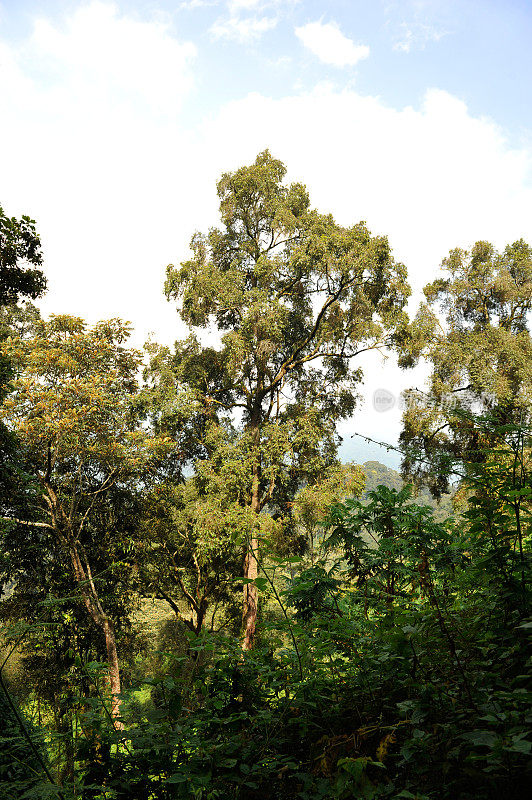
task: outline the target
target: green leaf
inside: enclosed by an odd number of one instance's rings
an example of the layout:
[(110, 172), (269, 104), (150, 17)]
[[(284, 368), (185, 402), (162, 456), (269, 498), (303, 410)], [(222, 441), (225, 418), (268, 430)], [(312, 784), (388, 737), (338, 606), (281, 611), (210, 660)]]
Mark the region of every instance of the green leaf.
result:
[(491, 731), (487, 730), (476, 730), (460, 735), (464, 740), (468, 741), (477, 746), (486, 746), (492, 749), (499, 740), (499, 737)]
[(179, 773), (172, 776), (169, 776), (165, 781), (165, 783), (174, 784), (184, 783), (188, 781), (188, 777), (183, 774)]

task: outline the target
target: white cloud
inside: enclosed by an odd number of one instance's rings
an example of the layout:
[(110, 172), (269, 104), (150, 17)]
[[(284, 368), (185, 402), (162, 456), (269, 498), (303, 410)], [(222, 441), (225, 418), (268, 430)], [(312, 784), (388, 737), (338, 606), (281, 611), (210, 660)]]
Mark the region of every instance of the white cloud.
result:
[(243, 10), (249, 11), (255, 9), (264, 5), (264, 0), (229, 0), (228, 4), (228, 8), (230, 13), (234, 14)]
[(316, 21), (295, 29), (296, 35), (303, 44), (307, 48), (323, 62), (338, 67), (353, 66), (369, 56), (369, 47), (364, 45), (357, 45), (342, 33), (336, 23), (324, 23)]
[(192, 44), (175, 39), (161, 22), (144, 22), (118, 13), (114, 5), (94, 3), (81, 7), (59, 25), (43, 19), (37, 21), (30, 37), (17, 48), (0, 42), (0, 106), (2, 110), (0, 149), (11, 157), (3, 159), (1, 202), (9, 214), (28, 213), (37, 220), (42, 237), (50, 289), (42, 305), (46, 311), (77, 313), (90, 319), (118, 315), (139, 323), (141, 342), (147, 329), (156, 325), (157, 318), (175, 321), (175, 313), (161, 301), (162, 278), (183, 210), (187, 205), (180, 169), (183, 160), (188, 170), (188, 186), (193, 166), (187, 162), (188, 137), (179, 124), (181, 103), (194, 84), (191, 68), (195, 50)]
[(216, 6), (220, 4), (220, 0), (183, 0), (179, 7), (180, 8), (186, 11), (190, 11), (195, 8), (203, 8), (207, 6)]
[(203, 7), (207, 7), (212, 6), (219, 5), (220, 0), (183, 0), (178, 8), (185, 10), (192, 10), (196, 8)]
[(391, 30), (394, 50), (407, 53), (414, 49), (423, 49), (432, 42), (437, 42), (451, 33), (456, 24), (456, 3), (446, 2), (439, 0), (387, 0), (384, 11), (387, 21), (387, 27)]
[(210, 26), (209, 31), (213, 39), (225, 39), (243, 44), (250, 44), (257, 41), (264, 34), (276, 27), (279, 21), (279, 14), (280, 6), (298, 2), (298, 0), (227, 0), (227, 8), (228, 16), (219, 18)]
[(227, 0), (227, 6), (230, 13), (234, 15), (244, 11), (262, 11), (265, 9), (275, 7), (280, 9), (296, 5), (302, 0)]
[(228, 15), (219, 17), (212, 25), (209, 30), (213, 39), (225, 39), (235, 41), (241, 44), (249, 44), (255, 42), (265, 33), (275, 28), (286, 12), (286, 8), (297, 4), (301, 0), (227, 0), (226, 6)]
[(443, 29), (439, 29), (427, 24), (419, 22), (406, 23), (404, 22), (399, 24), (400, 32), (394, 45), (394, 49), (402, 52), (409, 53), (414, 48), (424, 49), (428, 43), (440, 41), (449, 32)]
[(144, 22), (128, 16), (121, 16), (115, 5), (96, 1), (81, 6), (60, 26), (42, 17), (36, 20), (33, 33), (20, 56), (33, 75), (39, 74), (39, 81), (63, 86), (67, 83), (82, 93), (89, 91), (108, 99), (117, 99), (121, 102), (142, 100), (156, 110), (175, 109), (193, 86), (191, 66), (196, 54), (196, 47), (191, 43), (180, 43), (171, 35), (167, 26), (161, 22)]
[(261, 17), (253, 16), (249, 17), (231, 16), (229, 18), (217, 20), (210, 28), (210, 32), (214, 39), (225, 39), (232, 40), (242, 43), (248, 43), (257, 40), (266, 32), (272, 29), (276, 26), (278, 21), (276, 17), (269, 17), (265, 16)]

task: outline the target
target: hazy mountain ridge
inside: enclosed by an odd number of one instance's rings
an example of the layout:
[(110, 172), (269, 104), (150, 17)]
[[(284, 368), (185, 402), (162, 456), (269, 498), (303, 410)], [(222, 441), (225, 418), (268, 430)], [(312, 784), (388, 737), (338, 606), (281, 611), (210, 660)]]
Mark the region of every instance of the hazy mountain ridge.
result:
[[(406, 483), (402, 478), (399, 472), (375, 460), (370, 460), (363, 463), (361, 466), (366, 476), (366, 492), (373, 490), (379, 485), (383, 485), (390, 489), (396, 489), (398, 492)], [(444, 495), (440, 501), (434, 499), (427, 488), (414, 489), (413, 499), (417, 504), (431, 506), (434, 510), (434, 515), (437, 520), (442, 520), (454, 514), (452, 503), (452, 494)]]

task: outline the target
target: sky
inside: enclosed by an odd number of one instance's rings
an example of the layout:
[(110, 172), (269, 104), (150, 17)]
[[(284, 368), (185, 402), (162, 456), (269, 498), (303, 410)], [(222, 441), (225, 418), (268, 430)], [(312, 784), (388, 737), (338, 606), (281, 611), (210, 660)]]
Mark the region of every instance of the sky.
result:
[[(40, 304), (43, 313), (75, 313), (91, 323), (115, 315), (134, 323), (133, 343), (140, 346), (148, 336), (167, 344), (186, 334), (174, 307), (162, 296), (165, 266), (187, 259), (191, 234), (217, 224), (216, 181), (221, 173), (251, 162), (266, 147), (287, 165), (289, 179), (306, 183), (313, 206), (347, 226), (364, 219), (373, 233), (388, 235), (396, 259), (407, 265), (413, 290), (412, 313), (424, 285), (435, 277), (448, 250), (486, 238), (500, 248), (521, 237), (532, 242), (532, 3), (526, 0), (283, 0), (88, 0), (0, 0), (0, 203), (9, 215), (29, 214), (35, 220), (42, 240), (49, 291)], [(365, 360), (361, 404), (354, 418), (341, 424), (343, 459), (375, 458), (396, 466), (399, 457), (352, 436), (359, 433), (394, 444), (400, 431), (400, 391), (423, 383), (424, 369), (405, 373), (375, 354)], [(389, 400), (373, 408), (384, 390)]]

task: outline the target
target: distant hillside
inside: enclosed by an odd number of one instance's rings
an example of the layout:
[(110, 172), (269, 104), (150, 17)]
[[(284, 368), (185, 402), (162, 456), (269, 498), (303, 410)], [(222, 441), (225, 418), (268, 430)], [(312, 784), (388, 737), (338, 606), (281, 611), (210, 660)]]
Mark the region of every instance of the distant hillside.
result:
[(350, 462), (362, 465), (367, 461), (376, 461), (384, 464), (388, 466), (392, 469), (399, 470), (401, 462), (401, 453), (395, 447), (399, 443), (395, 441), (390, 441), (390, 448), (384, 445), (380, 445), (376, 442), (367, 440), (359, 436), (352, 437), (348, 436), (344, 436), (342, 443), (340, 444), (338, 453), (341, 460), (346, 463)]
[[(405, 484), (399, 472), (375, 460), (371, 460), (365, 462), (361, 465), (366, 476), (366, 491), (374, 490), (379, 485), (383, 485), (390, 489), (395, 489), (399, 491)], [(435, 513), (434, 515), (436, 520), (442, 520), (454, 514), (451, 500), (452, 496), (451, 494), (446, 495), (438, 502), (431, 497), (429, 490), (422, 487), (414, 497), (416, 502), (420, 505), (429, 505), (434, 509)]]

